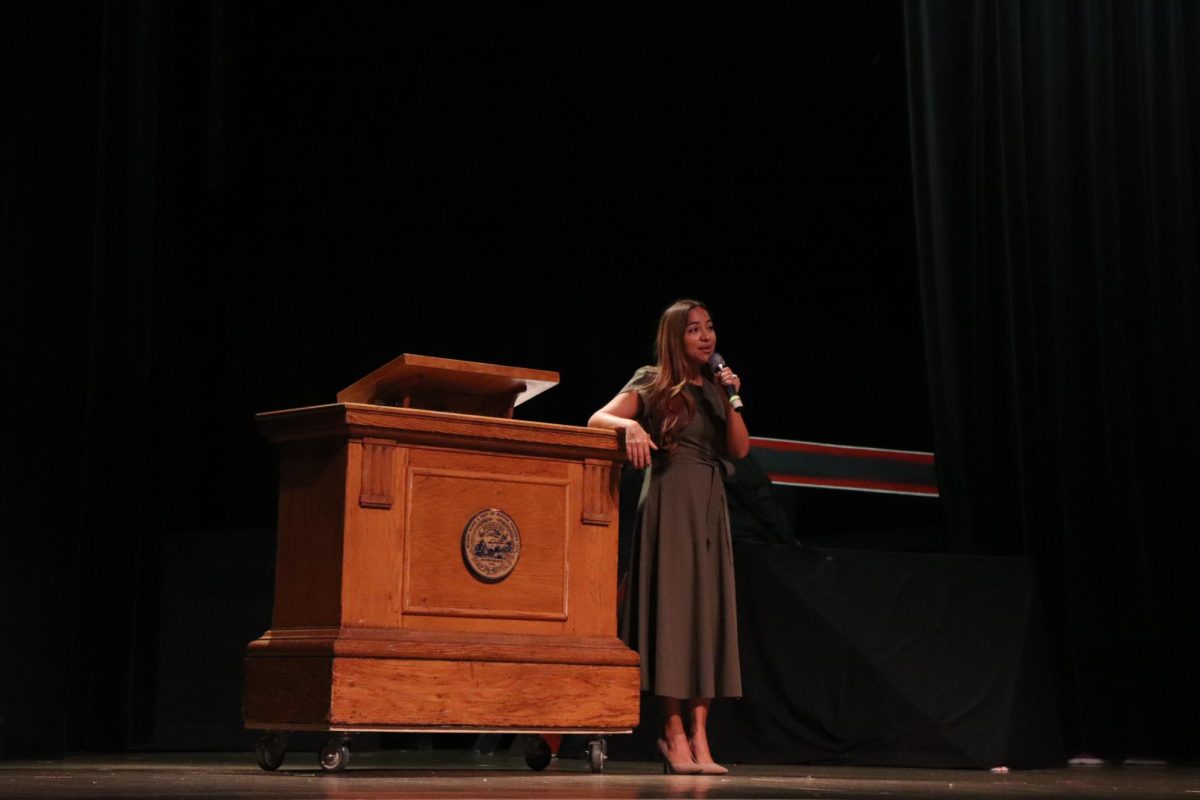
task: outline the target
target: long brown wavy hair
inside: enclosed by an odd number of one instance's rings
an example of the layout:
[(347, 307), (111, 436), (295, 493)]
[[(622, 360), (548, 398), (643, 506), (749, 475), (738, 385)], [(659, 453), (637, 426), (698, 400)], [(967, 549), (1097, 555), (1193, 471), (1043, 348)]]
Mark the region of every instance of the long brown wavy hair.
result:
[[(655, 352), (657, 371), (647, 396), (645, 414), (652, 426), (651, 434), (660, 448), (670, 452), (674, 452), (680, 432), (690, 424), (696, 411), (695, 401), (685, 389), (688, 379), (689, 371), (683, 342), (689, 313), (693, 308), (709, 309), (704, 303), (691, 299), (680, 299), (667, 308), (660, 318), (656, 339)], [(711, 381), (713, 375), (706, 364), (701, 370), (703, 376)]]

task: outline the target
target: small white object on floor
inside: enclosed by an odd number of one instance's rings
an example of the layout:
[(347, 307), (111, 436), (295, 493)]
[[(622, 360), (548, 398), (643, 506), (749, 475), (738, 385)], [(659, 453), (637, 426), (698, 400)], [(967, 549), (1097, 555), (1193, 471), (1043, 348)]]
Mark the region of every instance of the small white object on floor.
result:
[(1009, 767), (1001, 765), (991, 768), (990, 772), (997, 774), (1007, 774), (1009, 771)]
[(1068, 760), (1069, 766), (1101, 766), (1105, 764), (1104, 760), (1096, 757), (1088, 753), (1081, 753)]

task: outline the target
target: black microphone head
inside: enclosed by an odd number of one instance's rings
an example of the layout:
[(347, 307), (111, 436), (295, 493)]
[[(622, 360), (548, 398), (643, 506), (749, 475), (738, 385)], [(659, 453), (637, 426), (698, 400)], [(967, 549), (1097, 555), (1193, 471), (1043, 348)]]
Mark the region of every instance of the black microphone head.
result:
[(714, 351), (711, 355), (708, 364), (710, 368), (714, 372), (718, 372), (725, 368), (725, 361), (719, 353)]

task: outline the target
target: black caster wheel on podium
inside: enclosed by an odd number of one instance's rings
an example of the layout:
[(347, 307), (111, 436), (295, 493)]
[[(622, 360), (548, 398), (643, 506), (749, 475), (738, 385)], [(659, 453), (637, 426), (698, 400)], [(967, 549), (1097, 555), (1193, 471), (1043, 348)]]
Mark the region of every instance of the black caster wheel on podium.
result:
[(541, 736), (529, 736), (525, 750), (525, 759), (528, 766), (535, 771), (544, 770), (550, 763), (552, 759), (552, 753), (549, 744)]
[(259, 767), (266, 771), (275, 771), (283, 764), (286, 753), (287, 733), (271, 732), (261, 737), (256, 745), (256, 759)]
[(348, 745), (348, 737), (336, 736), (330, 738), (322, 748), (319, 754), (320, 767), (323, 772), (330, 773), (340, 772), (346, 769), (350, 759), (350, 751)]
[(606, 741), (603, 739), (593, 739), (589, 741), (587, 749), (587, 759), (592, 773), (602, 773), (604, 768), (604, 763), (607, 759), (607, 752)]

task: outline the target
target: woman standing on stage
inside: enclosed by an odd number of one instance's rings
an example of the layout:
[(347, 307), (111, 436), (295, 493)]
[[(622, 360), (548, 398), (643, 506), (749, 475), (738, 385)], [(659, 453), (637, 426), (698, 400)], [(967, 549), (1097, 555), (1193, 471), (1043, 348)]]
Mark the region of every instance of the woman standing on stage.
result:
[(658, 744), (668, 772), (722, 774), (728, 771), (713, 761), (705, 731), (712, 697), (741, 697), (736, 620), (736, 604), (729, 519), (722, 478), (733, 469), (728, 459), (742, 459), (749, 453), (749, 436), (741, 414), (734, 411), (722, 386), (740, 390), (740, 379), (726, 367), (715, 373), (709, 365), (716, 343), (715, 329), (706, 305), (694, 300), (680, 300), (666, 309), (659, 322), (656, 344), (657, 365), (639, 368), (627, 385), (589, 420), (589, 425), (623, 431), (627, 455), (633, 467), (647, 470), (639, 501), (630, 581), (621, 621), (621, 637), (641, 655), (642, 689), (662, 697), (665, 730)]

